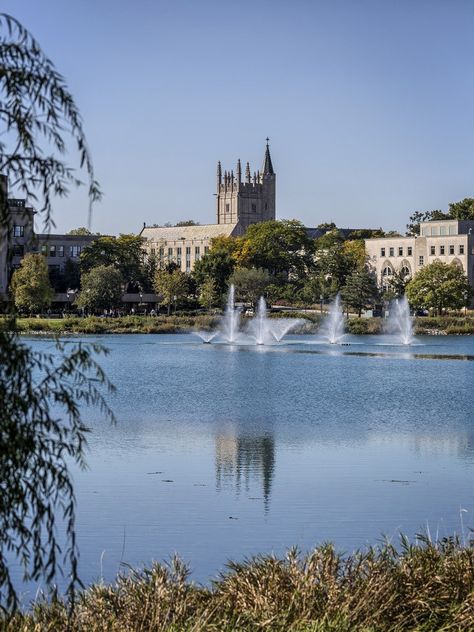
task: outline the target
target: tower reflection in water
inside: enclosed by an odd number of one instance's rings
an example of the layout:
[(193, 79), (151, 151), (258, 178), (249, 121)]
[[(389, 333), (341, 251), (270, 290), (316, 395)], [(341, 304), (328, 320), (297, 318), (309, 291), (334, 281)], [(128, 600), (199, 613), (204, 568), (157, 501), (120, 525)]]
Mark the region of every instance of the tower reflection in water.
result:
[(216, 453), (215, 459), (216, 475), (216, 487), (218, 492), (224, 489), (235, 489), (236, 495), (246, 494), (248, 498), (262, 497), (265, 511), (268, 511), (270, 501), (275, 465), (275, 443), (273, 435), (269, 433), (258, 435), (245, 433), (239, 434), (238, 429), (232, 432), (228, 429), (224, 432), (219, 432), (215, 437)]

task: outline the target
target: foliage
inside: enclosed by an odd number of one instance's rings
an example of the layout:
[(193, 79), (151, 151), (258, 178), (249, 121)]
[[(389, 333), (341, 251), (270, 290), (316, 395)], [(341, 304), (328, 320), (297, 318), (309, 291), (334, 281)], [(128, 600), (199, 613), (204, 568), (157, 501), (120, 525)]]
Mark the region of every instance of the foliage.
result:
[(188, 220), (185, 220), (177, 222), (175, 225), (177, 227), (198, 226), (201, 225), (197, 222), (191, 219)]
[(154, 288), (156, 293), (162, 296), (162, 303), (167, 306), (168, 315), (171, 313), (171, 307), (173, 303), (175, 304), (184, 298), (188, 293), (188, 280), (187, 275), (178, 269), (172, 271), (160, 270), (156, 272), (154, 280)]
[(195, 631), (210, 632), (253, 632), (257, 630), (272, 632), (435, 632), (462, 632), (474, 629), (473, 595), (474, 591), (474, 550), (472, 546), (463, 547), (458, 539), (446, 538), (436, 543), (421, 535), (414, 545), (402, 536), (399, 545), (385, 543), (346, 555), (341, 554), (330, 544), (324, 544), (305, 555), (291, 548), (283, 558), (267, 555), (256, 556), (239, 563), (231, 561), (217, 579), (208, 587), (189, 581), (190, 570), (175, 556), (167, 565), (154, 564), (150, 569), (134, 570), (120, 576), (113, 585), (97, 584), (82, 594), (69, 628), (66, 605), (60, 600), (50, 603), (38, 601), (32, 613), (18, 616), (5, 626), (5, 632), (36, 632), (40, 630), (60, 632), (142, 632), (146, 630), (161, 632)]
[(82, 272), (87, 272), (96, 267), (101, 266), (114, 266), (121, 274), (127, 286), (127, 291), (136, 291), (143, 288), (143, 270), (145, 255), (145, 251), (143, 245), (144, 241), (143, 237), (131, 234), (120, 234), (117, 238), (108, 236), (102, 236), (84, 248), (80, 257)]
[(159, 268), (159, 263), (158, 258), (156, 254), (148, 254), (145, 258), (142, 269), (142, 290), (146, 292), (153, 292), (153, 285), (154, 279), (156, 272)]
[[(66, 196), (71, 186), (83, 184), (77, 177), (77, 171), (67, 165), (63, 158), (71, 140), (75, 143), (80, 157), (80, 165), (86, 172), (89, 182), (89, 198), (91, 203), (100, 198), (100, 191), (96, 181), (79, 111), (63, 79), (51, 61), (45, 56), (36, 40), (17, 20), (5, 14), (0, 14), (0, 100), (2, 104), (0, 111), (0, 119), (3, 135), (0, 144), (0, 172), (6, 176), (10, 184), (36, 204), (46, 226), (50, 225), (51, 206), (54, 196)], [(7, 201), (3, 199), (0, 209), (2, 225), (9, 224)]]
[(342, 247), (342, 251), (343, 253), (351, 263), (353, 268), (357, 270), (362, 270), (365, 268), (367, 261), (367, 255), (365, 247), (365, 243), (364, 239), (353, 239), (345, 241)]
[(465, 198), (461, 201), (456, 203), (450, 203), (448, 213), (449, 217), (454, 218), (460, 220), (474, 220), (474, 198)]
[(120, 272), (112, 265), (107, 266), (104, 265), (93, 268), (82, 275), (82, 289), (76, 301), (77, 307), (86, 311), (95, 312), (118, 307), (121, 303), (123, 290), (123, 278)]
[(405, 293), (406, 287), (411, 277), (408, 275), (403, 274), (402, 270), (394, 272), (388, 279), (387, 283), (388, 287), (384, 294), (384, 299), (390, 300), (402, 297)]
[(210, 247), (210, 251), (194, 264), (193, 277), (199, 287), (207, 280), (211, 279), (215, 282), (217, 291), (222, 297), (227, 290), (228, 281), (235, 267), (234, 253), (238, 244), (234, 238), (221, 236), (211, 240)]
[(212, 278), (208, 278), (200, 285), (199, 296), (199, 303), (204, 307), (208, 309), (219, 306), (221, 300), (221, 296), (218, 290), (216, 282)]
[(88, 228), (84, 227), (77, 227), (79, 228), (72, 229), (67, 233), (68, 235), (79, 236), (88, 236), (93, 234)]
[(230, 278), (229, 282), (235, 286), (235, 291), (237, 300), (250, 303), (255, 308), (261, 295), (265, 295), (267, 289), (271, 282), (271, 278), (267, 270), (251, 268), (236, 268), (233, 274)]
[[(59, 344), (55, 356), (36, 353), (21, 343), (16, 332), (16, 323), (12, 318), (0, 332), (0, 606), (12, 608), (17, 604), (6, 555), (25, 564), (25, 579), (43, 579), (49, 587), (59, 571), (66, 571), (69, 578), (69, 596), (72, 600), (77, 583), (77, 548), (74, 529), (74, 498), (69, 467), (71, 460), (83, 463), (84, 429), (79, 412), (80, 404), (97, 405), (110, 416), (109, 411), (98, 389), (108, 382), (92, 356), (100, 351), (99, 347), (76, 346), (69, 351)], [(0, 171), (14, 188), (34, 203), (46, 229), (51, 228), (51, 209), (54, 198), (66, 196), (70, 187), (82, 184), (76, 174), (84, 172), (88, 180), (89, 222), (93, 202), (101, 198), (78, 109), (63, 79), (31, 34), (14, 18), (0, 13), (0, 117), (2, 132), (0, 147)], [(56, 533), (57, 510), (62, 510), (66, 528), (64, 558), (60, 557)], [(12, 227), (5, 191), (0, 186), (0, 225), (6, 232)], [(76, 146), (79, 156), (79, 169), (70, 167), (64, 159), (72, 144)]]
[(50, 283), (47, 264), (45, 259), (42, 255), (29, 253), (22, 260), (20, 266), (13, 274), (10, 285), (10, 289), (17, 309), (32, 312), (40, 312), (51, 304), (54, 293)]
[(345, 286), (341, 290), (341, 296), (346, 306), (353, 309), (358, 312), (358, 316), (360, 317), (363, 309), (366, 309), (372, 306), (378, 297), (378, 291), (375, 279), (373, 275), (365, 270), (357, 270), (347, 277)]
[[(56, 534), (56, 523), (64, 521), (69, 542), (63, 556), (70, 566), (70, 591), (77, 582), (77, 568), (78, 554), (74, 533), (75, 504), (71, 476), (67, 468), (71, 459), (83, 467), (86, 429), (81, 419), (80, 405), (97, 405), (111, 418), (111, 413), (99, 389), (101, 383), (110, 386), (93, 356), (104, 351), (98, 346), (73, 345), (68, 355), (64, 354), (65, 346), (57, 343), (57, 353), (40, 353), (19, 342), (15, 334), (2, 327), (0, 331), (0, 426), (0, 567), (0, 586), (6, 599), (5, 606), (11, 608), (16, 605), (16, 595), (6, 555), (7, 550), (18, 558), (23, 568), (25, 581), (43, 578), (50, 584), (55, 576), (61, 551)], [(62, 510), (62, 517), (58, 520), (58, 510)]]
[(406, 295), (411, 305), (416, 308), (422, 308), (435, 311), (440, 314), (446, 309), (458, 310), (468, 305), (471, 294), (471, 289), (467, 278), (462, 268), (454, 263), (448, 264), (436, 261), (419, 270), (406, 287)]
[(272, 220), (250, 225), (243, 237), (239, 238), (235, 258), (237, 263), (240, 267), (265, 269), (272, 275), (284, 274), (302, 277), (313, 264), (313, 242), (307, 236), (305, 227), (301, 222), (294, 220)]

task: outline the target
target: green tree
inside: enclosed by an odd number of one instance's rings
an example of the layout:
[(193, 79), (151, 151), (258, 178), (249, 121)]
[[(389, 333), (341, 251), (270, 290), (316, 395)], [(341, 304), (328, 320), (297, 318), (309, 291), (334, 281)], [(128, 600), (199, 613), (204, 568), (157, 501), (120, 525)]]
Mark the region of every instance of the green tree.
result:
[[(63, 569), (69, 578), (68, 594), (72, 600), (78, 581), (78, 553), (75, 535), (75, 505), (70, 466), (72, 461), (84, 466), (84, 426), (80, 413), (82, 404), (99, 405), (104, 412), (110, 413), (99, 389), (107, 380), (92, 356), (102, 350), (98, 346), (81, 344), (70, 347), (59, 344), (53, 354), (38, 353), (22, 342), (18, 335), (15, 321), (12, 317), (0, 326), (0, 606), (13, 609), (18, 603), (9, 565), (13, 555), (21, 563), (25, 582), (44, 580), (47, 587), (52, 585), (59, 570)], [(79, 112), (64, 80), (29, 32), (11, 16), (0, 13), (0, 118), (3, 135), (0, 145), (0, 172), (35, 205), (47, 231), (51, 225), (51, 211), (54, 197), (67, 195), (69, 188), (81, 184), (77, 174), (84, 172), (88, 180), (90, 207), (100, 196)], [(6, 232), (11, 229), (11, 218), (4, 189), (0, 186), (0, 226)], [(70, 167), (65, 161), (66, 149), (72, 149), (71, 142), (77, 146), (80, 170)], [(57, 525), (63, 518), (66, 530), (63, 545), (57, 539)]]
[(165, 270), (158, 270), (155, 275), (154, 282), (154, 288), (156, 293), (162, 296), (162, 301), (167, 307), (168, 316), (171, 312), (171, 306), (184, 298), (188, 293), (188, 282), (187, 275), (178, 269), (169, 272)]
[(208, 278), (200, 285), (199, 290), (199, 303), (208, 310), (219, 305), (221, 301), (221, 295), (218, 290), (216, 282), (212, 278)]
[(474, 198), (464, 198), (462, 201), (454, 203), (449, 204), (449, 209), (448, 213), (449, 217), (454, 218), (460, 220), (474, 220)]
[(79, 228), (72, 229), (67, 233), (68, 235), (83, 236), (88, 236), (93, 234), (88, 228), (84, 227), (77, 227)]
[(183, 220), (176, 223), (175, 226), (178, 227), (198, 226), (200, 225), (199, 222), (197, 222), (191, 219), (187, 220)]
[(436, 261), (419, 270), (406, 287), (406, 295), (412, 307), (427, 309), (442, 314), (443, 310), (450, 309), (456, 310), (468, 306), (472, 292), (467, 278), (462, 268), (454, 263), (448, 264)]
[(10, 290), (12, 294), (15, 305), (19, 310), (25, 310), (31, 313), (40, 312), (46, 308), (49, 307), (54, 296), (54, 291), (50, 283), (47, 264), (45, 258), (39, 254), (27, 254), (22, 260), (19, 268), (14, 273), (10, 285)]
[(234, 238), (226, 237), (218, 237), (211, 240), (210, 251), (194, 264), (193, 276), (199, 288), (206, 280), (211, 279), (215, 282), (217, 291), (221, 297), (226, 293), (229, 278), (233, 272), (235, 265), (235, 259), (234, 254), (238, 245)]
[(130, 234), (120, 234), (117, 238), (108, 236), (102, 236), (84, 248), (80, 256), (81, 266), (81, 271), (86, 272), (99, 266), (114, 266), (121, 274), (127, 286), (127, 291), (136, 291), (143, 288), (145, 256), (145, 251), (143, 246), (144, 240), (141, 236)]
[(363, 309), (367, 309), (373, 305), (378, 297), (378, 290), (374, 276), (365, 270), (357, 270), (347, 277), (345, 285), (341, 290), (341, 297), (346, 306), (356, 311), (360, 317)]
[(261, 295), (265, 295), (267, 289), (273, 280), (267, 270), (251, 268), (236, 268), (229, 280), (229, 284), (234, 284), (235, 288), (236, 298), (239, 300), (250, 303), (255, 308)]
[(121, 272), (111, 265), (109, 266), (99, 266), (90, 270), (82, 275), (82, 289), (76, 301), (77, 308), (92, 312), (100, 311), (119, 307), (121, 303), (124, 283)]
[(250, 225), (244, 236), (238, 239), (238, 246), (235, 255), (235, 259), (239, 267), (264, 269), (274, 276), (281, 274), (303, 277), (313, 265), (313, 241), (307, 237), (306, 229), (302, 223), (296, 220), (271, 220)]
[(385, 291), (384, 297), (388, 300), (390, 300), (404, 296), (407, 284), (410, 280), (410, 276), (405, 274), (401, 270), (397, 272), (394, 272), (392, 276), (388, 280), (388, 290)]

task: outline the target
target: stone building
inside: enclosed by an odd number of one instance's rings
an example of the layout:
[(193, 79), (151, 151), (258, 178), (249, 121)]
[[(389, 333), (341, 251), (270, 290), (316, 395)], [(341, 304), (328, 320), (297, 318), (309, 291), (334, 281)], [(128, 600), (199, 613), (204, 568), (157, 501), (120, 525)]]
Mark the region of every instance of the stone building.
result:
[[(28, 206), (25, 199), (8, 198), (8, 186), (7, 179), (1, 175), (0, 185), (8, 201), (8, 208), (10, 219), (10, 226), (8, 232), (6, 227), (2, 227), (0, 235), (0, 299), (5, 300), (7, 296), (9, 281), (14, 270), (19, 267), (22, 259), (27, 253), (40, 253), (45, 256), (48, 266), (51, 271), (63, 272), (66, 261), (71, 260), (79, 263), (79, 257), (83, 248), (98, 237), (93, 235), (37, 234), (34, 229), (34, 209)], [(73, 297), (57, 295), (55, 301), (62, 302), (70, 301)]]
[(177, 264), (183, 272), (191, 272), (197, 260), (209, 251), (211, 239), (218, 236), (235, 237), (243, 234), (249, 225), (259, 222), (276, 219), (276, 176), (272, 163), (269, 146), (267, 139), (262, 169), (252, 173), (248, 161), (243, 178), (240, 159), (238, 160), (235, 175), (233, 170), (223, 172), (220, 161), (217, 166), (217, 181), (216, 200), (217, 224), (192, 226), (156, 227), (144, 226), (140, 233), (145, 240), (145, 248), (148, 254), (155, 255), (162, 264), (173, 262)]
[(468, 279), (470, 284), (474, 289), (474, 221), (464, 221), (454, 219), (424, 222), (420, 223), (420, 235), (415, 237), (394, 237), (369, 239), (365, 241), (369, 264), (376, 274), (378, 282), (381, 287), (386, 286), (393, 274), (401, 272), (407, 277), (411, 277), (425, 265), (438, 261), (445, 263), (455, 263), (462, 268)]

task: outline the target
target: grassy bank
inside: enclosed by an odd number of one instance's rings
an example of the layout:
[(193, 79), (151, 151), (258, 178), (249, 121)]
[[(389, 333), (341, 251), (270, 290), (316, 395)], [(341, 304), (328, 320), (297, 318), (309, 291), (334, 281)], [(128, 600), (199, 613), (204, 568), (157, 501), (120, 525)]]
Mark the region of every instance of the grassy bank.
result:
[[(112, 334), (135, 333), (183, 333), (195, 330), (210, 330), (218, 324), (219, 316), (206, 314), (197, 315), (179, 315), (152, 317), (142, 316), (126, 316), (117, 318), (79, 317), (57, 318), (18, 318), (18, 326), (21, 333), (68, 334)], [(416, 317), (415, 322), (415, 333), (419, 335), (460, 334), (465, 335), (474, 334), (474, 316), (444, 316), (442, 317)], [(380, 318), (362, 318), (350, 317), (346, 327), (348, 333), (361, 335), (366, 334), (380, 334), (384, 332), (385, 321)], [(295, 330), (295, 333), (316, 333), (322, 318), (319, 313), (297, 312), (277, 312), (270, 315), (274, 318), (301, 318), (305, 322)]]
[(424, 539), (414, 546), (403, 540), (398, 550), (389, 545), (344, 557), (326, 544), (305, 557), (292, 550), (285, 559), (261, 557), (239, 564), (231, 563), (225, 573), (208, 588), (190, 583), (186, 566), (176, 560), (168, 566), (155, 564), (150, 570), (132, 572), (112, 585), (96, 584), (81, 594), (69, 628), (66, 605), (62, 601), (37, 603), (31, 615), (19, 615), (2, 627), (5, 632), (111, 632), (244, 631), (269, 630), (277, 632), (449, 632), (474, 630), (474, 548), (461, 546), (459, 541), (448, 539), (435, 545)]

